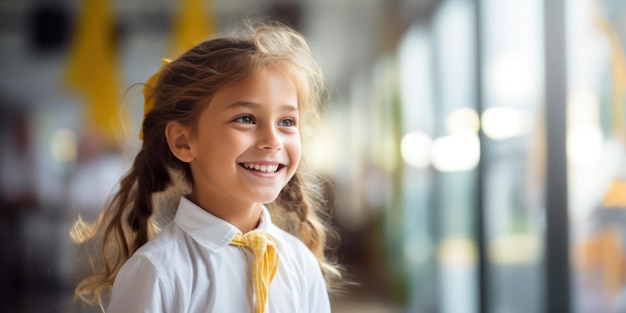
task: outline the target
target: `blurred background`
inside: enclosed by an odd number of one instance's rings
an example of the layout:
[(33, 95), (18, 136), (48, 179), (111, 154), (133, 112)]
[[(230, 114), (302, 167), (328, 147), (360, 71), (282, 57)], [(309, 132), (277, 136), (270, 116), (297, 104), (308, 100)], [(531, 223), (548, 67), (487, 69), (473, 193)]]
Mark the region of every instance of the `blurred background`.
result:
[(0, 252), (0, 312), (99, 312), (94, 308), (72, 302), (73, 288), (88, 262), (67, 236), (70, 227), (79, 214), (93, 220), (140, 145), (137, 135), (143, 111), (139, 92), (125, 92), (131, 84), (145, 81), (159, 66), (162, 57), (173, 57), (192, 40), (238, 27), (243, 18), (279, 20), (300, 30), (308, 39), (328, 81), (328, 97), (320, 128), (309, 150), (309, 161), (334, 185), (334, 221), (342, 239), (337, 252), (351, 282), (342, 296), (333, 298), (333, 312), (525, 313), (530, 312), (626, 312), (626, 2), (619, 0), (534, 0), (512, 1), (484, 0), (261, 0), (113, 0), (0, 0)]

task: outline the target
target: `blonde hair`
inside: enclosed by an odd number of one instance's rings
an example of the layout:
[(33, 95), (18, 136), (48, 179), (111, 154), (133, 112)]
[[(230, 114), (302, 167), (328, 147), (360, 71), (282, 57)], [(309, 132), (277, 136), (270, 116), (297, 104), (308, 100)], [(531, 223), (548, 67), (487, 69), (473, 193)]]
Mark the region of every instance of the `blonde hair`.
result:
[[(77, 284), (74, 297), (90, 304), (102, 303), (102, 298), (110, 289), (122, 265), (140, 247), (159, 231), (159, 227), (172, 218), (161, 219), (168, 212), (161, 212), (159, 196), (172, 190), (180, 196), (185, 188), (180, 186), (193, 184), (189, 165), (177, 159), (170, 151), (165, 138), (165, 128), (168, 122), (175, 121), (195, 129), (198, 117), (213, 95), (222, 88), (245, 81), (257, 73), (271, 67), (277, 66), (291, 74), (298, 88), (300, 118), (303, 138), (307, 136), (318, 117), (320, 99), (323, 89), (323, 77), (304, 38), (292, 29), (279, 25), (260, 25), (244, 36), (220, 37), (202, 42), (162, 68), (154, 86), (143, 86), (151, 89), (147, 100), (155, 104), (145, 115), (142, 127), (143, 143), (130, 169), (121, 180), (119, 189), (107, 204), (95, 223), (87, 223), (79, 218), (70, 232), (72, 239), (79, 244), (94, 240), (101, 247), (93, 252), (92, 260), (93, 272)], [(279, 217), (277, 224), (300, 239), (316, 256), (327, 282), (341, 278), (338, 266), (330, 260), (326, 252), (329, 235), (335, 234), (323, 223), (328, 217), (322, 195), (314, 176), (306, 170), (306, 162), (302, 162), (295, 174), (272, 203), (268, 205), (272, 215)]]

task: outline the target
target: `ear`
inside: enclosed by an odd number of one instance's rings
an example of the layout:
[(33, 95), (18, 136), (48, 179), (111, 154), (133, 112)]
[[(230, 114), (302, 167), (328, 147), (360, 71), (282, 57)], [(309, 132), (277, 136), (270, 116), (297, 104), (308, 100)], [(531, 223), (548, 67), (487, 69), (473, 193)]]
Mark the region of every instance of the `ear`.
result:
[(172, 153), (180, 160), (187, 163), (191, 162), (194, 158), (191, 148), (190, 144), (191, 136), (191, 130), (183, 125), (176, 121), (171, 121), (166, 125), (165, 133), (168, 145)]

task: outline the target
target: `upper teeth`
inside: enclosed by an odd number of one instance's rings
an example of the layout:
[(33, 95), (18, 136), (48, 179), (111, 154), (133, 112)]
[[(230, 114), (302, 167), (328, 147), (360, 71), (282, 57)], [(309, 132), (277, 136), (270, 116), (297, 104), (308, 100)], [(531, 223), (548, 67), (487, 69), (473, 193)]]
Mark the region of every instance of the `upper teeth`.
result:
[(277, 171), (278, 165), (255, 164), (253, 163), (243, 163), (243, 166), (246, 168), (268, 173), (273, 173)]

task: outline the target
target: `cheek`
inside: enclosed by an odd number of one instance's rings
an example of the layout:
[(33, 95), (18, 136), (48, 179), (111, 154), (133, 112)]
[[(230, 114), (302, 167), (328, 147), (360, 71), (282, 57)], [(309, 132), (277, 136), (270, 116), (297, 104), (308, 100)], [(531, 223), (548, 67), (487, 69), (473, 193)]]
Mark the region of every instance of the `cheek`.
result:
[(288, 144), (288, 148), (292, 163), (299, 163), (300, 160), (302, 155), (302, 146), (301, 141), (299, 136), (294, 136), (294, 138), (291, 138)]
[(222, 131), (215, 141), (219, 143), (215, 146), (222, 150), (221, 154), (222, 153), (232, 153), (236, 154), (240, 153), (246, 149), (253, 144), (254, 140), (249, 135), (235, 132), (231, 131)]
[(203, 162), (207, 164), (205, 166), (211, 167), (213, 171), (219, 171), (228, 169), (230, 165), (236, 164), (232, 161), (237, 158), (241, 153), (242, 149), (242, 139), (237, 137), (232, 136), (223, 131), (221, 136), (213, 136), (202, 142), (202, 145), (198, 147), (200, 151), (199, 151), (203, 156)]

